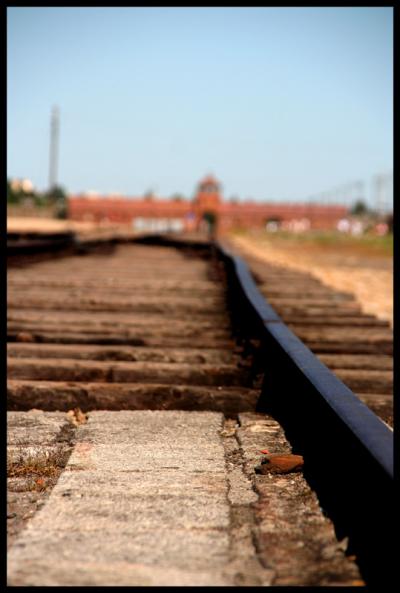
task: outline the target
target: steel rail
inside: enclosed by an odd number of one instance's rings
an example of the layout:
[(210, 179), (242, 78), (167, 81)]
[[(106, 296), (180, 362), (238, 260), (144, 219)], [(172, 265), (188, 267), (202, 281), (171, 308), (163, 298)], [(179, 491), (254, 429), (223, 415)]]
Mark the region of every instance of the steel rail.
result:
[(361, 569), (368, 583), (380, 584), (392, 582), (394, 570), (392, 539), (394, 510), (393, 489), (393, 431), (355, 396), (353, 392), (316, 357), (284, 323), (258, 289), (245, 262), (216, 242), (214, 249), (225, 265), (232, 294), (230, 301), (232, 315), (240, 325), (246, 324), (248, 336), (256, 334), (262, 342), (261, 354), (265, 375), (256, 411), (271, 414), (281, 423), (295, 451), (304, 456), (304, 475), (318, 495), (321, 508), (333, 521), (338, 539), (349, 538), (348, 553), (355, 554)]

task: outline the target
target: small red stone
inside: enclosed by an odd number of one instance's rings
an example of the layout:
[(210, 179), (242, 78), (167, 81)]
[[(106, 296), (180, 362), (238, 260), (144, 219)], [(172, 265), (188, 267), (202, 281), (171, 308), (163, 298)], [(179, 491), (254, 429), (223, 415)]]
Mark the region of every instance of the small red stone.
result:
[(262, 460), (261, 465), (256, 468), (256, 473), (265, 474), (270, 473), (279, 473), (283, 474), (302, 471), (304, 463), (303, 457), (299, 455), (287, 454), (271, 454), (267, 458)]

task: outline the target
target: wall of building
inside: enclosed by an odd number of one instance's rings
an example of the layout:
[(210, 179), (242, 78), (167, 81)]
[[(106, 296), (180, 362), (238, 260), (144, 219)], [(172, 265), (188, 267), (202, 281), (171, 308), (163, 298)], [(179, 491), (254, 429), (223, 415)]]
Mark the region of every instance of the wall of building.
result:
[(217, 182), (208, 177), (199, 184), (199, 189), (193, 201), (181, 200), (166, 200), (155, 197), (147, 198), (127, 198), (68, 196), (68, 217), (73, 220), (118, 223), (128, 225), (133, 228), (157, 227), (156, 220), (164, 220), (158, 226), (168, 226), (190, 231), (204, 226), (204, 217), (212, 213), (215, 218), (218, 231), (223, 232), (235, 228), (265, 228), (268, 221), (276, 220), (278, 225), (297, 222), (306, 227), (318, 229), (336, 228), (338, 221), (349, 213), (345, 206), (324, 206), (312, 204), (263, 203), (249, 202), (233, 203), (223, 201)]

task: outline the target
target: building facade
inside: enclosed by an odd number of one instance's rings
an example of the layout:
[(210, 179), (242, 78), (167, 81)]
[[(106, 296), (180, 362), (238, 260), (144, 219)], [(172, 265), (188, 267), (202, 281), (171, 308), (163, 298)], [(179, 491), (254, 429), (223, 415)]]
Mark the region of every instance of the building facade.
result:
[(127, 225), (136, 230), (145, 232), (184, 231), (206, 230), (212, 228), (221, 233), (234, 229), (247, 228), (288, 228), (293, 230), (320, 229), (335, 229), (340, 219), (348, 216), (348, 210), (345, 206), (333, 205), (326, 206), (314, 204), (263, 203), (247, 201), (243, 202), (223, 201), (220, 183), (212, 176), (206, 176), (199, 184), (194, 199), (190, 201), (182, 199), (162, 199), (152, 196), (136, 198), (81, 196), (68, 196), (68, 217), (73, 220), (82, 221), (91, 221), (99, 223), (117, 223)]

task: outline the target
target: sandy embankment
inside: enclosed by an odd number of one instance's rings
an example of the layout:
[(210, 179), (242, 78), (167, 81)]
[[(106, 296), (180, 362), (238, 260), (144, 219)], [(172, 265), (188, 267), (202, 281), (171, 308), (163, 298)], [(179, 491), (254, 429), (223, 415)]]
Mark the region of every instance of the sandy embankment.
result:
[(132, 229), (129, 225), (107, 224), (98, 224), (91, 222), (81, 222), (69, 220), (61, 220), (48, 218), (22, 217), (7, 217), (7, 231), (17, 233), (29, 233), (27, 232), (47, 234), (62, 232), (75, 232), (80, 237), (88, 237), (93, 238), (99, 236), (104, 237), (109, 234), (113, 235), (122, 234), (134, 234)]
[(393, 275), (389, 257), (385, 262), (384, 269), (380, 268), (372, 257), (369, 264), (366, 256), (352, 255), (347, 256), (347, 264), (343, 265), (344, 261), (343, 255), (335, 256), (333, 250), (327, 253), (315, 247), (311, 250), (300, 245), (288, 247), (274, 244), (273, 240), (262, 239), (262, 243), (255, 238), (238, 236), (232, 236), (228, 239), (245, 253), (249, 254), (274, 264), (285, 266), (311, 273), (327, 285), (338, 290), (346, 291), (352, 293), (360, 304), (365, 313), (375, 315), (390, 322), (391, 327), (393, 327)]

